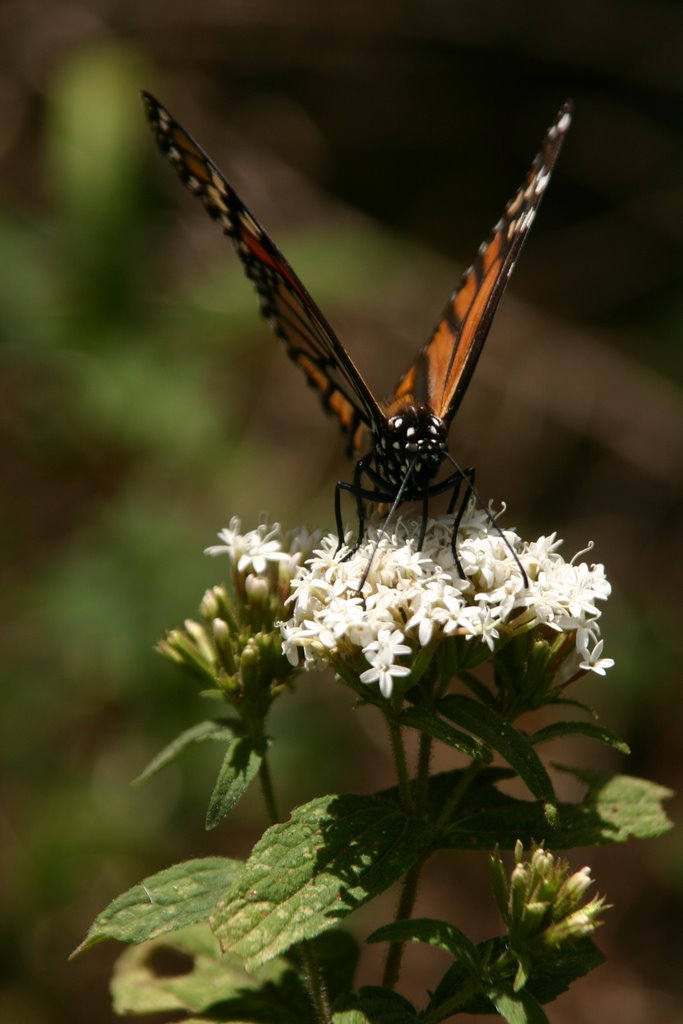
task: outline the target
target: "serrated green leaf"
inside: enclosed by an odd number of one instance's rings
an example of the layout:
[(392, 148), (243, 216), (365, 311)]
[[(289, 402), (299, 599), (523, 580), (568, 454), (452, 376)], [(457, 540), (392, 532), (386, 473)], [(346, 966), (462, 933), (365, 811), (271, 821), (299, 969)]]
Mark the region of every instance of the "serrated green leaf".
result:
[(568, 735), (583, 735), (597, 740), (604, 743), (625, 754), (629, 754), (630, 750), (626, 742), (610, 731), (592, 722), (580, 720), (571, 721), (560, 721), (546, 725), (531, 735), (528, 740), (535, 745)]
[(242, 731), (242, 727), (238, 720), (224, 718), (200, 722), (180, 734), (156, 755), (139, 775), (132, 782), (136, 785), (146, 781), (162, 769), (182, 755), (191, 745), (208, 741), (221, 741), (230, 742), (237, 731)]
[(302, 984), (291, 964), (280, 958), (252, 974), (247, 974), (239, 958), (222, 956), (217, 940), (207, 925), (195, 925), (168, 936), (126, 950), (116, 962), (111, 987), (115, 1012), (119, 1015), (190, 1012), (194, 1021), (229, 1021), (235, 1024), (266, 1020), (271, 1024), (314, 1024), (310, 1001)]
[[(549, 826), (542, 806), (536, 802), (522, 801), (502, 793), (491, 784), (479, 785), (467, 798), (454, 814), (450, 826), (438, 840), (440, 848), (469, 850), (482, 849), (491, 850), (498, 844), (501, 849), (513, 849), (518, 838), (527, 849), (534, 842), (544, 842), (549, 849), (561, 849), (623, 842), (630, 838), (654, 838), (672, 827), (662, 807), (662, 801), (672, 796), (671, 791), (642, 779), (596, 772), (585, 772), (555, 766), (573, 774), (587, 784), (588, 790), (581, 802), (557, 804), (558, 822), (556, 827)], [(431, 782), (442, 800), (444, 781), (437, 775)]]
[[(495, 978), (497, 961), (502, 957), (505, 964), (504, 976), (497, 979), (497, 989), (490, 988), (486, 991), (473, 987), (471, 974), (461, 961), (456, 961), (445, 973), (431, 997), (425, 1016), (433, 1024), (450, 1018), (454, 1013), (488, 1014), (493, 1012), (492, 1000), (506, 993), (512, 996), (512, 984), (516, 971), (516, 964), (508, 958), (506, 940), (500, 937), (480, 942), (477, 947), (480, 960), (489, 965), (489, 975)], [(538, 950), (533, 958), (529, 957), (529, 977), (524, 992), (529, 994), (540, 1005), (552, 1001), (569, 988), (572, 982), (601, 964), (605, 960), (590, 938), (584, 938), (569, 946), (558, 949)]]
[(491, 708), (463, 695), (450, 695), (437, 702), (436, 710), (480, 738), (489, 746), (500, 753), (511, 766), (515, 769), (533, 794), (550, 805), (555, 804), (555, 796), (550, 778), (533, 747), (526, 736), (507, 722)]
[[(580, 806), (589, 811), (593, 809), (600, 814), (602, 842), (622, 842), (629, 838), (645, 839), (657, 837), (672, 828), (673, 824), (663, 810), (662, 803), (675, 795), (672, 790), (647, 780), (632, 776), (580, 769), (555, 763), (554, 767), (576, 777), (587, 786), (587, 792)], [(580, 841), (570, 845), (586, 845)]]
[(116, 898), (96, 918), (83, 941), (72, 956), (107, 938), (134, 943), (140, 943), (191, 924), (206, 920), (220, 897), (239, 875), (243, 867), (243, 862), (227, 858), (211, 857), (183, 862), (149, 877)]
[(490, 750), (477, 739), (454, 728), (437, 715), (426, 709), (414, 706), (403, 709), (399, 718), (400, 724), (420, 731), (458, 750), (473, 759), (489, 763), (492, 758)]
[(525, 991), (530, 992), (541, 1005), (551, 1002), (568, 989), (575, 980), (585, 975), (602, 964), (605, 958), (590, 938), (584, 938), (571, 945), (555, 950), (548, 950), (546, 956), (534, 959), (530, 966), (529, 977)]
[(548, 1024), (548, 1019), (541, 1007), (533, 996), (527, 990), (517, 993), (509, 992), (491, 993), (490, 998), (501, 1017), (510, 1024)]
[(448, 922), (425, 918), (414, 918), (406, 920), (399, 920), (379, 928), (365, 940), (370, 943), (383, 941), (392, 942), (401, 942), (410, 941), (424, 943), (443, 950), (465, 961), (474, 972), (480, 970), (479, 957), (476, 945), (462, 932), (455, 926)]
[(206, 820), (206, 827), (209, 831), (218, 825), (242, 796), (258, 772), (263, 760), (264, 751), (256, 751), (249, 736), (244, 736), (233, 740), (226, 753), (210, 799)]
[(410, 1002), (400, 994), (380, 986), (364, 986), (357, 993), (349, 994), (334, 1005), (332, 1019), (334, 1024), (414, 1024), (418, 1019), (418, 1014)]
[(390, 797), (324, 796), (296, 809), (288, 822), (271, 827), (255, 846), (242, 874), (220, 902), (210, 921), (224, 949), (243, 956), (249, 969), (272, 958), (303, 939), (311, 939), (393, 884), (416, 862), (425, 846), (424, 826), (408, 818)]

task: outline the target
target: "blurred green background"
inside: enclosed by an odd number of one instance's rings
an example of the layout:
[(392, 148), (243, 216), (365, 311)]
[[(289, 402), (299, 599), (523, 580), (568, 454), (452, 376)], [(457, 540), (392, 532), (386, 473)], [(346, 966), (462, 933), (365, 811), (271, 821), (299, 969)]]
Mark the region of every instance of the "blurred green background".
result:
[[(289, 527), (301, 522), (332, 528), (333, 483), (349, 473), (340, 436), (259, 318), (255, 299), (229, 246), (163, 163), (144, 122), (138, 91), (147, 87), (200, 139), (283, 249), (379, 393), (388, 393), (428, 334), (453, 285), (520, 182), (554, 113), (568, 95), (576, 100), (575, 124), (450, 440), (459, 462), (476, 465), (482, 494), (509, 502), (506, 521), (528, 535), (558, 530), (568, 556), (592, 538), (615, 588), (604, 622), (607, 653), (618, 661), (606, 680), (592, 678), (579, 689), (634, 748), (627, 765), (591, 747), (557, 747), (556, 760), (607, 763), (681, 789), (681, 517), (683, 310), (681, 106), (683, 27), (679, 2), (475, 3), (245, 3), (5, 2), (0, 4), (0, 158), (4, 188), (0, 218), (0, 351), (3, 575), (0, 860), (0, 1019), (28, 1023), (109, 1021), (107, 977), (116, 948), (102, 946), (69, 965), (65, 959), (102, 905), (145, 875), (191, 855), (244, 855), (264, 823), (255, 795), (219, 831), (205, 835), (202, 819), (219, 752), (201, 751), (141, 790), (128, 784), (166, 740), (207, 713), (191, 684), (151, 650), (159, 635), (194, 612), (205, 586), (219, 580), (222, 566), (201, 553), (234, 513), (250, 528), (263, 510)], [(614, 907), (599, 938), (609, 963), (559, 1001), (553, 1021), (682, 1022), (683, 858), (679, 833), (656, 843), (582, 853)], [(310, 676), (277, 709), (275, 764), (283, 806), (334, 788), (372, 791), (389, 780), (387, 749), (327, 678)], [(450, 905), (455, 920), (479, 938), (496, 929), (480, 863), (438, 861), (418, 912)], [(435, 982), (443, 965), (412, 950), (405, 991), (412, 996)]]

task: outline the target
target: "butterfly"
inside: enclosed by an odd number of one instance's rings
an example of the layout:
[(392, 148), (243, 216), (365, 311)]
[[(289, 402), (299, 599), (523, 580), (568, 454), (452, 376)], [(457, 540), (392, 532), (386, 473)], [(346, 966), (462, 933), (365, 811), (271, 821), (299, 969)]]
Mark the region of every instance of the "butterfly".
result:
[[(290, 358), (300, 367), (328, 414), (335, 418), (347, 439), (348, 452), (356, 459), (352, 482), (339, 481), (335, 494), (335, 514), (340, 547), (344, 537), (341, 508), (341, 492), (350, 491), (355, 497), (358, 519), (358, 545), (365, 534), (365, 501), (392, 506), (387, 521), (402, 501), (422, 501), (423, 507), (419, 548), (424, 540), (429, 498), (451, 489), (450, 513), (455, 508), (462, 481), (466, 483), (465, 501), (474, 490), (474, 469), (461, 469), (447, 451), (447, 433), (468, 386), (498, 306), (545, 191), (571, 121), (572, 101), (565, 102), (547, 132), (522, 184), (451, 295), (430, 338), (403, 375), (392, 395), (385, 401), (378, 400), (367, 385), (350, 356), (283, 255), (203, 149), (156, 99), (144, 91), (142, 97), (159, 149), (175, 167), (184, 185), (201, 200), (209, 215), (231, 240), (257, 293), (263, 317), (283, 343)], [(464, 508), (464, 500), (454, 522), (452, 548), (462, 575), (455, 545), (457, 530)], [(445, 480), (435, 480), (445, 460), (456, 468)]]

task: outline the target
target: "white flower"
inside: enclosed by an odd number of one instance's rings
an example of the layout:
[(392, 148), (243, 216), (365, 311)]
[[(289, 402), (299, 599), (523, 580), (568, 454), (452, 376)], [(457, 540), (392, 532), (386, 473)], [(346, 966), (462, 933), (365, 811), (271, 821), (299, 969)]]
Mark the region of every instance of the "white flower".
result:
[(398, 656), (411, 653), (411, 647), (403, 643), (403, 634), (397, 629), (392, 632), (388, 629), (380, 629), (376, 640), (369, 643), (363, 648), (363, 652), (371, 667), (360, 675), (360, 681), (366, 684), (377, 681), (382, 695), (387, 698), (391, 696), (394, 678), (403, 677), (409, 674), (411, 669), (407, 666), (394, 664), (394, 659)]
[(589, 630), (584, 631), (580, 630), (577, 633), (577, 646), (583, 658), (579, 666), (583, 671), (591, 671), (600, 675), (605, 675), (606, 669), (611, 668), (614, 664), (614, 660), (610, 658), (601, 658), (601, 653), (605, 642), (601, 639), (594, 643), (593, 647), (589, 649), (587, 641), (584, 645), (583, 636), (584, 632), (592, 636)]
[(266, 523), (261, 523), (257, 528), (244, 534), (240, 534), (241, 524), (238, 517), (233, 517), (230, 522), (230, 526), (220, 531), (218, 535), (223, 544), (207, 547), (204, 553), (214, 556), (227, 554), (239, 573), (244, 573), (248, 568), (259, 574), (263, 574), (266, 570), (268, 562), (279, 562), (290, 559), (290, 553), (282, 550), (281, 527), (276, 523), (269, 527)]
[(259, 576), (267, 573), (270, 563), (277, 566), (276, 573), (288, 587), (291, 580), (303, 561), (311, 552), (320, 539), (320, 532), (301, 528), (283, 534), (278, 522), (271, 525), (264, 521), (254, 530), (242, 534), (240, 519), (235, 516), (230, 519), (230, 525), (219, 532), (218, 537), (224, 543), (207, 547), (204, 553), (213, 556), (227, 555), (231, 560), (234, 571), (244, 577), (251, 572)]
[(392, 694), (393, 679), (409, 674), (411, 661), (396, 665), (397, 656), (415, 656), (419, 649), (447, 636), (458, 635), (487, 645), (493, 652), (500, 640), (540, 625), (572, 635), (575, 646), (570, 672), (591, 671), (601, 674), (613, 663), (602, 656), (597, 602), (605, 600), (611, 591), (602, 565), (566, 562), (556, 550), (562, 542), (553, 535), (525, 543), (513, 530), (496, 531), (485, 511), (470, 502), (459, 529), (457, 550), (464, 577), (460, 575), (451, 550), (453, 516), (442, 516), (429, 521), (421, 551), (416, 550), (421, 523), (399, 519), (391, 532), (382, 535), (380, 527), (368, 524), (365, 541), (353, 553), (345, 546), (337, 553), (337, 537), (326, 536), (294, 579), (288, 603), (292, 617), (281, 625), (284, 652), (294, 664), (303, 652), (305, 666), (312, 669), (347, 653), (353, 659), (362, 653), (371, 667), (360, 675), (362, 683), (378, 682), (384, 696)]

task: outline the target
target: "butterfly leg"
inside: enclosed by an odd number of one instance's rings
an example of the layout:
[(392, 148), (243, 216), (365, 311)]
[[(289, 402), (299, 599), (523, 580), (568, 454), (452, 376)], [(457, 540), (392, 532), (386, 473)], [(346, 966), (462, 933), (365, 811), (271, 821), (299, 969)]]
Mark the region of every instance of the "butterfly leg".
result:
[(338, 543), (335, 551), (335, 555), (339, 552), (344, 542), (344, 530), (341, 507), (341, 496), (342, 490), (354, 490), (353, 485), (345, 481), (338, 481), (335, 488), (335, 498), (334, 502), (335, 520), (338, 537)]
[(461, 474), (454, 475), (454, 481), (450, 500), (447, 509), (447, 514), (449, 515), (453, 513), (458, 501), (463, 478)]
[[(467, 579), (456, 549), (457, 536), (466, 507), (473, 492), (475, 477), (475, 469), (471, 467), (463, 470), (462, 474), (458, 474), (457, 478), (454, 483), (452, 496), (448, 508), (448, 514), (452, 513), (458, 506), (455, 512), (451, 542), (452, 553), (459, 574), (462, 579)], [(460, 492), (463, 479), (465, 483), (465, 491), (460, 501)]]
[(365, 532), (365, 506), (363, 500), (361, 481), (362, 475), (364, 468), (364, 459), (360, 459), (356, 464), (354, 471), (354, 477), (353, 482), (356, 501), (356, 507), (358, 522), (358, 530), (356, 542), (354, 546), (354, 551), (359, 547), (363, 540)]
[(365, 533), (365, 507), (363, 503), (363, 498), (372, 496), (371, 492), (366, 492), (361, 484), (363, 474), (366, 470), (369, 459), (364, 457), (357, 461), (354, 469), (353, 482), (338, 481), (335, 490), (335, 519), (338, 536), (338, 545), (336, 550), (338, 553), (344, 542), (344, 533), (341, 509), (341, 494), (343, 490), (350, 491), (355, 497), (358, 522), (358, 533), (355, 545), (346, 557), (350, 557), (361, 544)]

